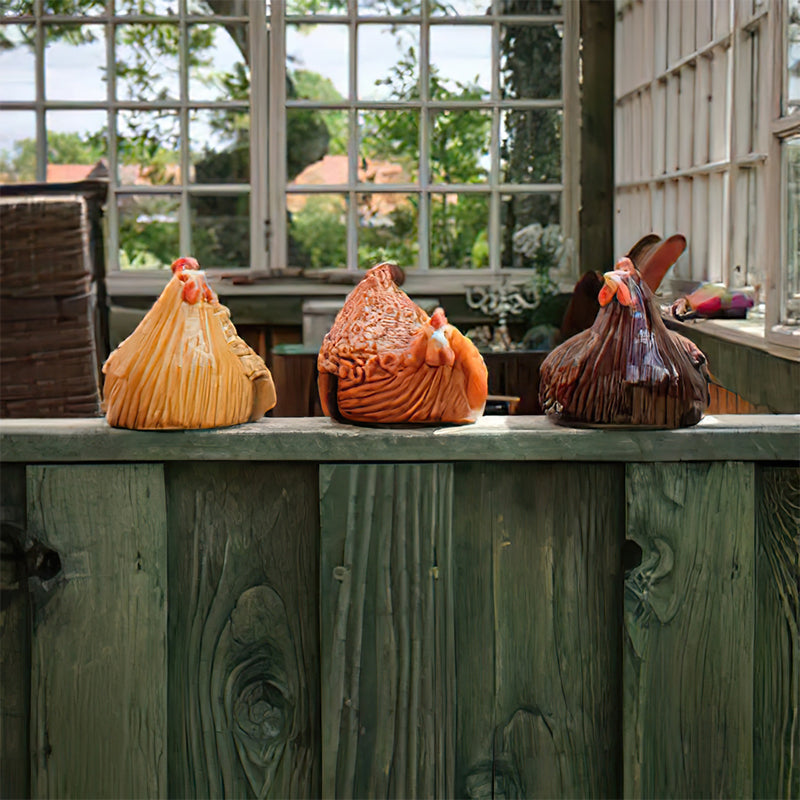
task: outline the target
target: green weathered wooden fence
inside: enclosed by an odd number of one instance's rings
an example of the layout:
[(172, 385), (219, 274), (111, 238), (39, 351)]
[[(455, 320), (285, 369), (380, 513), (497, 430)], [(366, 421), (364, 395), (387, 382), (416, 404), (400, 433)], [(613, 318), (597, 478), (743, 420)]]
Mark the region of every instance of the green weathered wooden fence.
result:
[(475, 426), (419, 429), (356, 428), (321, 419), (272, 419), (228, 430), (150, 433), (110, 430), (102, 420), (0, 421), (3, 496), (2, 715), (2, 790), (5, 797), (398, 797), (799, 797), (800, 791), (800, 640), (799, 635), (800, 417), (709, 417), (695, 428), (677, 431), (592, 431), (561, 428), (542, 418), (486, 418)]

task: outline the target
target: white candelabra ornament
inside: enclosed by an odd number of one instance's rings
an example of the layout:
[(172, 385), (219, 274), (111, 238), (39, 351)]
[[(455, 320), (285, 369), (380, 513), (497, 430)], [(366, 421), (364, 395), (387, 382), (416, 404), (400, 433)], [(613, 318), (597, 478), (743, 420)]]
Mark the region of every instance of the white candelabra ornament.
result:
[(524, 311), (536, 308), (539, 304), (539, 297), (530, 286), (503, 282), (497, 285), (485, 286), (466, 286), (466, 300), (469, 307), (497, 320), (493, 334), (487, 331), (469, 332), (479, 346), (485, 346), (494, 351), (506, 351), (515, 349), (515, 345), (511, 340), (507, 326), (509, 316), (520, 316)]

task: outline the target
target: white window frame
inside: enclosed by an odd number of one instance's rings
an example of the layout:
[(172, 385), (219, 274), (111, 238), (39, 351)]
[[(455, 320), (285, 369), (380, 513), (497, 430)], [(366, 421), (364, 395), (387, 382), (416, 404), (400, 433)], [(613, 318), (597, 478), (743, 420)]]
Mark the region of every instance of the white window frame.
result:
[[(786, 244), (786, 172), (782, 146), (786, 139), (800, 135), (800, 109), (790, 114), (786, 112), (788, 101), (787, 70), (788, 0), (780, 0), (777, 11), (770, 20), (770, 39), (774, 48), (771, 55), (775, 76), (771, 88), (769, 107), (771, 112), (768, 169), (768, 182), (772, 190), (767, 199), (766, 223), (768, 227), (768, 238), (765, 256), (768, 264), (784, 265), (787, 259)], [(787, 328), (783, 323), (787, 289), (785, 282), (785, 269), (772, 271), (767, 287), (766, 340), (781, 345), (788, 344), (800, 348), (800, 328)]]
[(665, 282), (665, 294), (680, 294), (700, 281), (718, 281), (739, 289), (763, 271), (764, 326), (761, 335), (778, 345), (799, 346), (798, 337), (778, 327), (784, 259), (781, 251), (782, 219), (779, 212), (782, 194), (780, 140), (798, 129), (797, 119), (780, 118), (786, 0), (737, 0), (648, 2), (644, 0), (617, 0), (616, 77), (616, 253), (624, 253), (643, 233), (686, 233), (690, 245)]
[[(241, 107), (241, 103), (199, 103), (188, 100), (185, 43), (181, 48), (181, 96), (166, 103), (132, 103), (115, 98), (114, 69), (108, 69), (107, 99), (95, 102), (46, 101), (44, 81), (44, 26), (50, 22), (82, 22), (100, 24), (106, 28), (107, 64), (114, 65), (115, 26), (138, 22), (176, 22), (176, 17), (115, 15), (110, 1), (103, 13), (88, 17), (44, 15), (43, 0), (34, 0), (35, 15), (6, 18), (7, 22), (35, 24), (36, 99), (30, 102), (0, 101), (1, 110), (33, 110), (36, 115), (37, 157), (37, 181), (46, 180), (46, 111), (83, 109), (107, 111), (108, 127), (109, 193), (106, 248), (109, 280), (117, 289), (134, 292), (146, 283), (156, 285), (163, 280), (163, 271), (122, 271), (119, 267), (119, 198), (126, 195), (180, 195), (180, 252), (191, 252), (189, 197), (194, 194), (250, 193), (250, 262), (241, 272), (261, 275), (286, 267), (286, 96), (285, 0), (244, 3), (245, 13), (235, 16), (187, 15), (187, 0), (178, 0), (177, 24), (184, 30), (192, 22), (247, 24), (250, 50), (250, 184), (198, 184), (189, 182), (188, 116), (190, 108)], [(445, 278), (446, 285), (459, 292), (466, 285), (496, 280), (501, 275), (529, 275), (529, 270), (504, 269), (500, 264), (500, 195), (505, 191), (562, 192), (561, 225), (564, 236), (572, 242), (573, 262), (567, 278), (577, 276), (579, 259), (578, 246), (580, 108), (579, 95), (579, 25), (577, 0), (565, 0), (563, 15), (542, 17), (540, 22), (564, 24), (564, 44), (562, 48), (562, 97), (556, 101), (525, 100), (500, 101), (498, 69), (495, 65), (491, 99), (474, 104), (493, 113), (491, 148), (496, 153), (499, 148), (499, 113), (502, 108), (563, 108), (562, 183), (505, 187), (499, 182), (499, 156), (493, 156), (493, 166), (486, 185), (452, 187), (460, 190), (488, 192), (490, 199), (490, 268), (428, 270), (426, 247), (414, 277)], [(181, 136), (181, 183), (167, 186), (131, 186), (117, 182), (116, 112), (121, 109), (167, 108), (178, 113)], [(428, 17), (424, 1), (422, 13), (414, 17), (386, 19), (392, 22), (408, 21), (455, 24), (486, 23), (485, 17)], [(349, 270), (355, 268), (357, 246), (354, 219), (348, 223)], [(529, 17), (497, 16), (493, 18), (495, 63), (499, 58), (496, 33), (501, 21), (509, 24)], [(423, 172), (420, 184), (406, 187), (425, 196), (431, 190), (442, 192), (442, 184), (430, 185)], [(347, 107), (380, 107), (381, 103), (356, 103), (352, 88)], [(421, 59), (421, 85), (427, 88), (427, 66), (424, 52)], [(355, 137), (351, 135), (351, 175), (356, 175)], [(352, 195), (365, 189), (352, 180), (342, 189)], [(421, 237), (426, 236), (427, 212), (420, 210)], [(355, 71), (356, 48), (351, 48), (351, 74)], [(349, 0), (349, 14), (355, 13), (357, 0)], [(427, 134), (426, 125), (420, 125), (422, 145)], [(437, 107), (423, 97), (424, 109)], [(404, 188), (392, 185), (392, 192)]]
[[(495, 278), (499, 275), (529, 275), (529, 271), (504, 267), (500, 262), (501, 250), (500, 241), (501, 195), (511, 193), (561, 193), (561, 230), (572, 248), (572, 262), (565, 272), (570, 279), (576, 276), (578, 263), (579, 157), (580, 106), (579, 101), (579, 3), (575, 0), (565, 0), (563, 15), (527, 16), (500, 15), (498, 0), (493, 3), (493, 13), (479, 16), (456, 16), (430, 15), (423, 0), (420, 14), (390, 17), (369, 13), (358, 15), (358, 0), (348, 0), (347, 14), (315, 15), (311, 18), (286, 15), (284, 2), (274, 3), (271, 24), (273, 34), (271, 87), (273, 100), (270, 105), (274, 118), (287, 108), (320, 108), (343, 109), (349, 112), (349, 178), (347, 184), (318, 186), (287, 186), (285, 142), (275, 142), (269, 173), (274, 177), (270, 204), (276, 213), (271, 222), (271, 264), (274, 270), (285, 266), (287, 261), (286, 193), (328, 192), (343, 193), (349, 196), (347, 234), (348, 271), (358, 270), (356, 196), (364, 192), (379, 193), (382, 187), (357, 182), (357, 111), (412, 108), (420, 112), (420, 174), (418, 183), (386, 185), (385, 191), (393, 193), (416, 193), (420, 197), (418, 226), (419, 262), (414, 275), (446, 273), (450, 283), (475, 282), (476, 276)], [(302, 21), (325, 23), (347, 23), (350, 34), (349, 63), (350, 84), (347, 102), (337, 104), (285, 99), (286, 63), (285, 24)], [(420, 24), (420, 100), (412, 102), (377, 102), (356, 99), (358, 23)], [(492, 76), (490, 97), (486, 100), (455, 103), (431, 100), (428, 95), (429, 77), (428, 46), (430, 27), (441, 25), (492, 25)], [(549, 25), (562, 23), (564, 32), (562, 51), (562, 94), (558, 99), (501, 100), (500, 95), (499, 66), (499, 31), (502, 23), (512, 24), (516, 22)], [(560, 183), (508, 185), (500, 182), (499, 147), (500, 114), (507, 109), (543, 109), (562, 109), (562, 179)], [(485, 110), (492, 113), (490, 150), (491, 168), (484, 184), (447, 184), (431, 182), (425, 157), (428, 146), (428, 112), (453, 107)], [(489, 196), (489, 267), (482, 269), (432, 269), (429, 263), (428, 221), (429, 197), (447, 190), (454, 192), (475, 192)]]
[[(107, 3), (104, 12), (86, 16), (45, 14), (43, 0), (34, 0), (34, 14), (4, 17), (6, 23), (35, 25), (34, 51), (36, 74), (36, 98), (31, 101), (0, 101), (0, 110), (33, 111), (35, 115), (37, 154), (36, 181), (46, 181), (47, 161), (46, 112), (63, 110), (97, 110), (106, 112), (109, 135), (107, 144), (109, 179), (105, 249), (108, 273), (112, 278), (123, 274), (119, 262), (119, 200), (127, 195), (179, 195), (179, 249), (181, 254), (191, 253), (191, 226), (190, 197), (201, 195), (250, 195), (250, 271), (263, 272), (267, 267), (264, 221), (269, 218), (267, 187), (269, 162), (266, 151), (266, 132), (268, 128), (268, 110), (265, 102), (255, 103), (255, 97), (268, 97), (267, 80), (268, 48), (265, 4), (247, 1), (244, 15), (194, 15), (187, 12), (187, 0), (176, 0), (178, 12), (175, 16), (114, 14), (113, 0)], [(176, 25), (181, 33), (181, 45), (178, 52), (180, 95), (167, 101), (139, 102), (118, 99), (116, 93), (115, 54), (116, 47), (115, 32), (118, 26), (138, 23), (158, 23)], [(233, 23), (248, 26), (251, 80), (249, 101), (197, 101), (189, 99), (186, 51), (186, 29), (192, 23), (201, 24)], [(60, 23), (94, 25), (104, 28), (106, 45), (107, 86), (105, 101), (63, 101), (46, 99), (44, 59), (46, 26)], [(167, 110), (177, 113), (180, 133), (180, 183), (167, 185), (131, 185), (120, 182), (117, 146), (117, 112), (123, 110)], [(192, 109), (249, 110), (251, 116), (250, 161), (250, 183), (211, 184), (190, 182), (189, 114)], [(142, 270), (130, 273), (132, 278), (155, 276), (163, 282), (163, 271)]]

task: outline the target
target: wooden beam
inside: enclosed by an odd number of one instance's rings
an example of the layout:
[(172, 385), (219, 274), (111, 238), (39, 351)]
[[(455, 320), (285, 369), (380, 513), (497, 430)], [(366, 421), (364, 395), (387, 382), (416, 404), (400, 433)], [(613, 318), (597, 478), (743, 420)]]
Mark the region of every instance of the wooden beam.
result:
[(614, 62), (615, 4), (604, 0), (580, 0), (580, 27), (583, 47), (582, 88), (581, 168), (580, 173), (581, 197), (579, 223), (580, 235), (581, 271), (592, 270), (604, 271), (612, 267), (615, 259), (614, 244), (615, 193), (614, 188), (614, 141), (615, 75)]
[(445, 453), (448, 461), (620, 461), (777, 460), (800, 461), (800, 415), (780, 415), (727, 415), (705, 417), (695, 427), (673, 430), (606, 430), (571, 428), (559, 425), (544, 416), (488, 416), (473, 425), (432, 427), (390, 426), (382, 428), (342, 424), (326, 418), (267, 418), (254, 423), (224, 429), (197, 431), (129, 431), (110, 428), (103, 419), (59, 420), (0, 420), (0, 452), (5, 463), (156, 461), (304, 461), (308, 462), (377, 461), (402, 462), (438, 461)]

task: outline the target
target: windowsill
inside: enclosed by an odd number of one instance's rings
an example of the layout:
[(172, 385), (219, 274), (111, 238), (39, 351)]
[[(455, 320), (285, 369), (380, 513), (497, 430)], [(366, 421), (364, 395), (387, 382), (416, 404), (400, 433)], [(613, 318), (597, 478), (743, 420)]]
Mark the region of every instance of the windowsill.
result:
[(763, 319), (698, 319), (681, 322), (670, 316), (665, 316), (665, 320), (670, 328), (691, 338), (691, 333), (695, 331), (718, 338), (725, 341), (756, 349), (776, 357), (800, 362), (800, 349), (775, 343), (767, 339), (765, 333), (765, 325)]
[[(241, 278), (231, 279), (233, 271), (207, 269), (206, 274), (210, 285), (222, 297), (274, 296), (316, 297), (344, 297), (365, 273), (331, 272), (321, 272), (319, 277), (313, 275), (285, 277), (273, 276), (248, 279), (248, 271), (242, 270)], [(463, 294), (466, 286), (481, 286), (496, 285), (506, 281), (513, 284), (522, 284), (533, 275), (530, 270), (505, 270), (495, 273), (486, 270), (440, 269), (423, 273), (408, 271), (402, 289), (412, 296), (425, 294), (446, 295)], [(109, 272), (106, 277), (107, 293), (113, 298), (152, 296), (154, 300), (161, 292), (172, 275), (168, 270), (133, 270), (122, 272)], [(559, 280), (558, 291), (572, 293), (576, 277)]]

